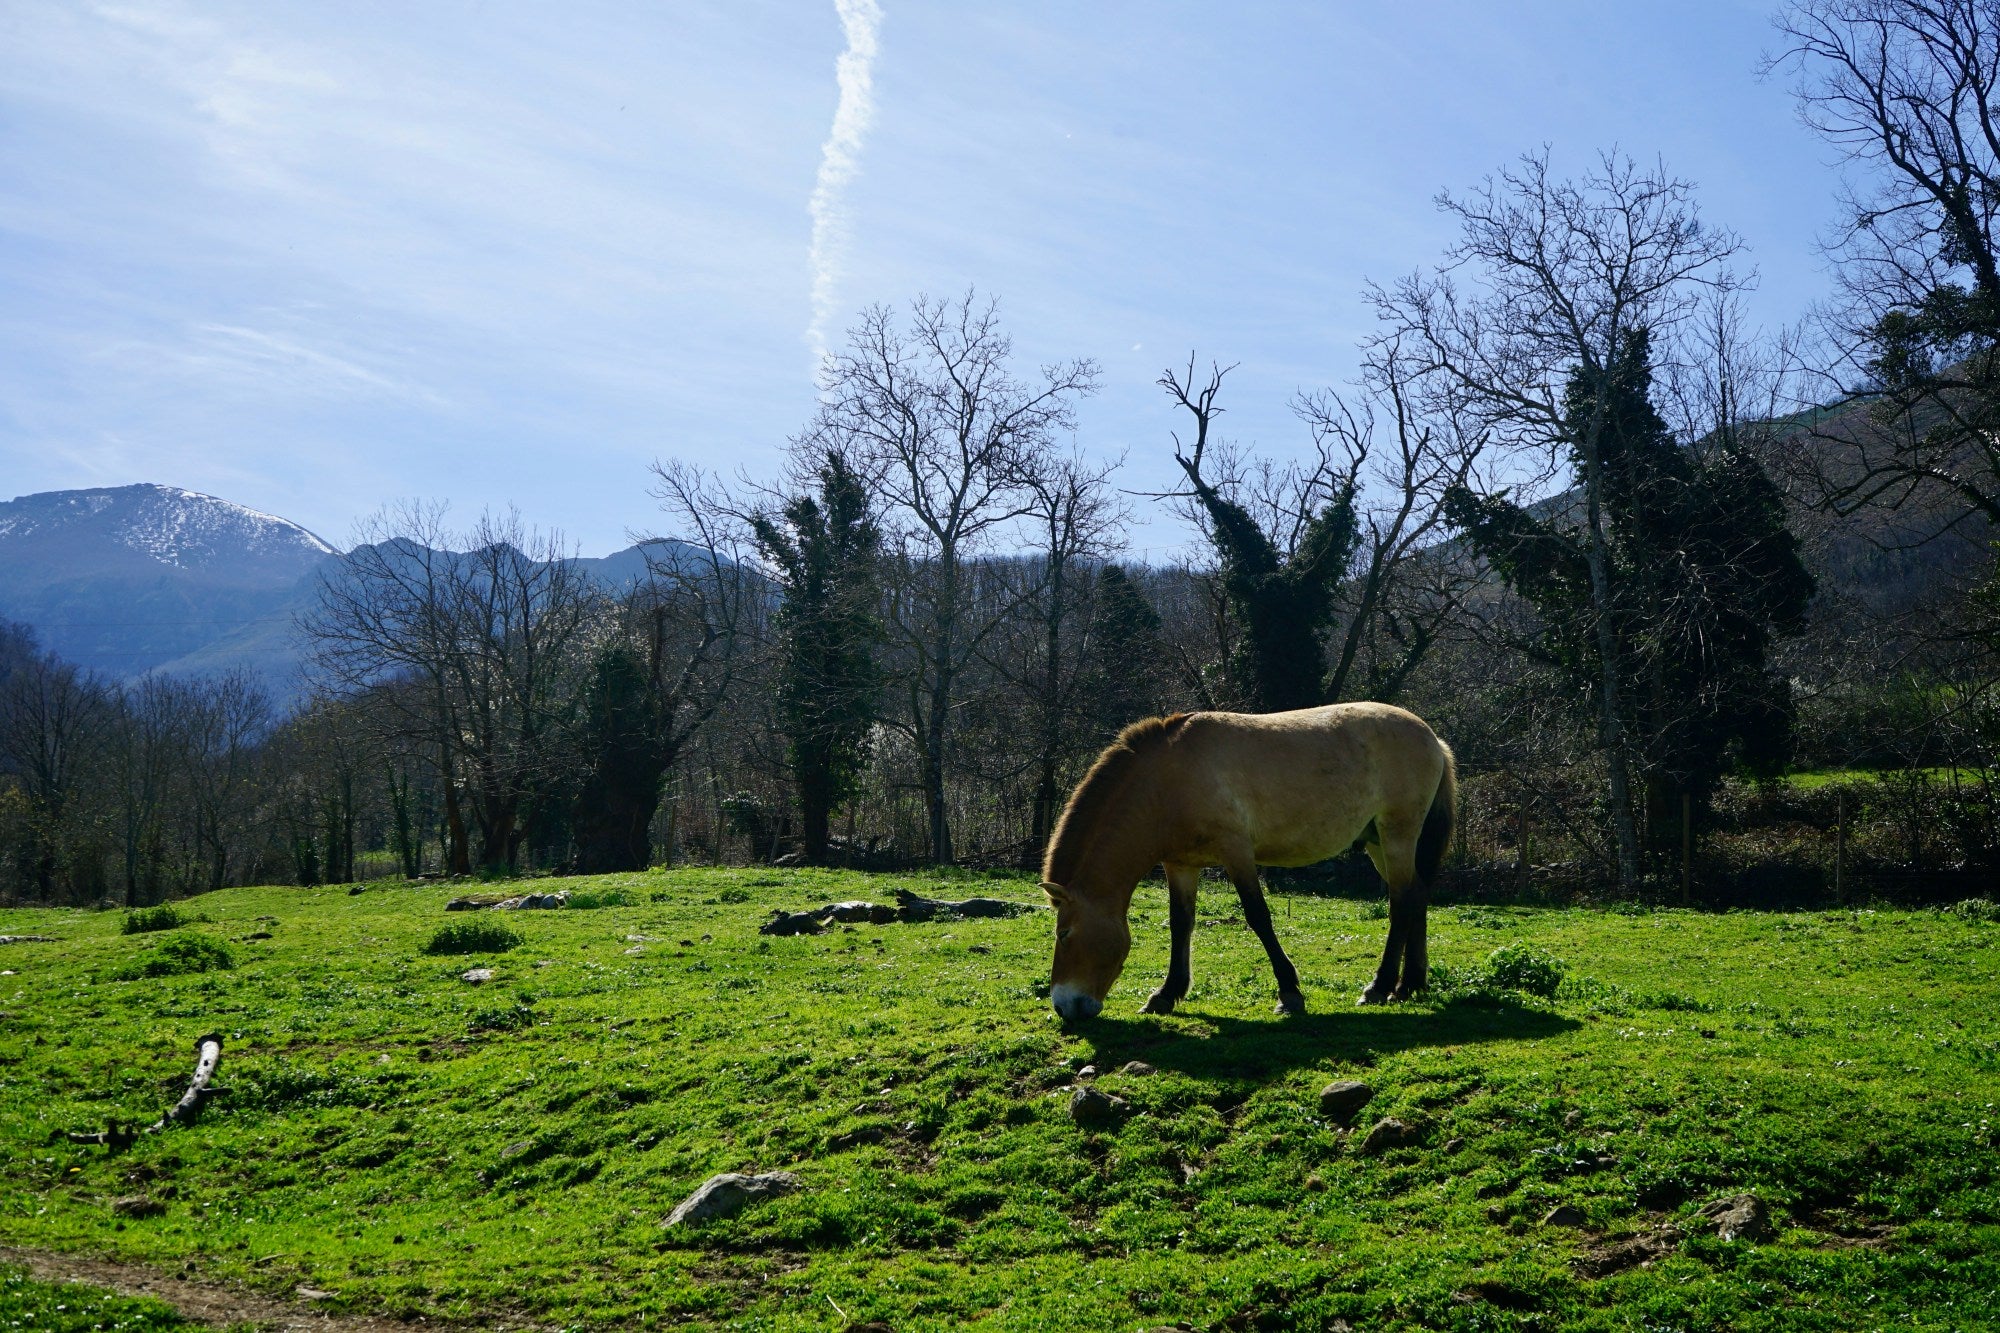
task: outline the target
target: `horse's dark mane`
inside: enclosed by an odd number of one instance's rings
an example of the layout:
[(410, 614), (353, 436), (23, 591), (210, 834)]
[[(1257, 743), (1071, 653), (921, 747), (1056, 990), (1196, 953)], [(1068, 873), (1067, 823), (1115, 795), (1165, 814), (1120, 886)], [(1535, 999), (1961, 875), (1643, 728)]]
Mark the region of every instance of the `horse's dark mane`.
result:
[(1176, 734), (1190, 715), (1181, 713), (1144, 719), (1126, 726), (1112, 743), (1103, 750), (1073, 794), (1060, 817), (1046, 855), (1042, 878), (1045, 882), (1067, 886), (1089, 844), (1101, 829), (1101, 817), (1114, 796), (1125, 788), (1140, 756), (1153, 751)]

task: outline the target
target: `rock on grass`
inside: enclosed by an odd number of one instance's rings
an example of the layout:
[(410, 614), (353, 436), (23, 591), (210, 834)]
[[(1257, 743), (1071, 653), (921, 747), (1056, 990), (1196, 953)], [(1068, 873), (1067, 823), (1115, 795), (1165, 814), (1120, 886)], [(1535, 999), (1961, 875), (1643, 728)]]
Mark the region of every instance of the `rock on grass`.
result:
[(1114, 1126), (1123, 1120), (1131, 1111), (1130, 1104), (1125, 1099), (1090, 1088), (1078, 1087), (1073, 1090), (1069, 1103), (1069, 1113), (1074, 1123), (1087, 1128), (1100, 1128)]
[(1710, 1221), (1715, 1227), (1718, 1238), (1724, 1241), (1745, 1240), (1753, 1243), (1770, 1239), (1774, 1232), (1769, 1219), (1767, 1206), (1754, 1194), (1747, 1193), (1707, 1203), (1699, 1211), (1700, 1215)]
[(1323, 1088), (1319, 1095), (1321, 1114), (1339, 1123), (1346, 1124), (1374, 1097), (1374, 1090), (1367, 1084), (1355, 1081), (1336, 1081)]
[(712, 1220), (734, 1216), (751, 1203), (793, 1191), (802, 1185), (802, 1178), (791, 1172), (778, 1171), (758, 1174), (721, 1173), (708, 1179), (670, 1213), (663, 1223), (663, 1227), (696, 1226)]
[(1392, 1118), (1385, 1118), (1374, 1125), (1363, 1140), (1361, 1150), (1364, 1155), (1374, 1155), (1413, 1143), (1417, 1137), (1417, 1131), (1405, 1122)]

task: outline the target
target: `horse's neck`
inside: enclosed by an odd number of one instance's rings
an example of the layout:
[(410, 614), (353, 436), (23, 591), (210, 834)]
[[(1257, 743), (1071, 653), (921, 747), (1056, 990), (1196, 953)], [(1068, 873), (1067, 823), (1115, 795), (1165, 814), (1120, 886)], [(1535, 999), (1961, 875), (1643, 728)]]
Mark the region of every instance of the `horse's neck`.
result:
[(1160, 862), (1164, 832), (1154, 803), (1156, 774), (1149, 773), (1133, 777), (1099, 813), (1094, 835), (1079, 861), (1070, 888), (1083, 896), (1121, 908), (1128, 905), (1137, 881)]

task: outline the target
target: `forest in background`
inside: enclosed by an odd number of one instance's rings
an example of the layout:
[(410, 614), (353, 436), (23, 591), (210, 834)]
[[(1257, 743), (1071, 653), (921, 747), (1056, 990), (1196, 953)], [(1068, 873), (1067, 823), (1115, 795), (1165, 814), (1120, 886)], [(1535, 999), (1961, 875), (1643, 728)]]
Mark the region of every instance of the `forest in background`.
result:
[[(1032, 868), (1072, 783), (1126, 722), (1162, 712), (1215, 708), (1260, 711), (1371, 697), (1413, 708), (1456, 748), (1464, 777), (1462, 829), (1445, 890), (1747, 904), (1844, 896), (1965, 897), (2000, 868), (1994, 689), (2000, 623), (1990, 541), (2000, 517), (2000, 137), (1984, 119), (2000, 90), (2000, 40), (1974, 7), (1813, 3), (1780, 20), (1802, 113), (1859, 171), (1825, 304), (1782, 336), (1752, 336), (1735, 313), (1746, 278), (1739, 239), (1701, 217), (1691, 185), (1615, 154), (1568, 178), (1541, 152), (1440, 203), (1460, 237), (1433, 265), (1364, 293), (1377, 319), (1356, 384), (1299, 394), (1299, 458), (1275, 461), (1227, 438), (1228, 366), (1191, 355), (1159, 380), (1181, 429), (1149, 446), (1172, 452), (1185, 484), (1167, 495), (1134, 495), (1074, 440), (1074, 407), (1099, 381), (1091, 361), (1022, 366), (992, 302), (973, 293), (868, 309), (822, 368), (820, 402), (779, 477), (722, 479), (664, 460), (652, 479), (676, 545), (633, 587), (605, 588), (577, 570), (562, 539), (506, 514), (453, 530), (437, 505), (381, 513), (296, 628), (309, 660), (309, 700), (284, 716), (248, 674), (108, 682), (40, 650), (26, 627), (0, 627), (0, 899), (143, 904), (230, 884), (605, 871), (692, 860)], [(1169, 505), (1205, 536), (1207, 558), (1167, 567), (1121, 562), (1123, 527), (1136, 506)], [(1374, 873), (1358, 860), (1286, 879), (1363, 889)]]

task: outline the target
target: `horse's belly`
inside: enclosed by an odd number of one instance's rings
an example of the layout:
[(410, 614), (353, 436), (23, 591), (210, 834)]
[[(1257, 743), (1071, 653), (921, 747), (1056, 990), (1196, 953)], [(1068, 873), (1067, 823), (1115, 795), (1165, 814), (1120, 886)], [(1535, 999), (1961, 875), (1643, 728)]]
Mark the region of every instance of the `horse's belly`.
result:
[(1342, 853), (1362, 835), (1373, 812), (1362, 813), (1358, 818), (1350, 811), (1322, 810), (1304, 812), (1303, 817), (1284, 821), (1283, 826), (1258, 829), (1252, 854), (1257, 864), (1284, 867), (1311, 865)]

